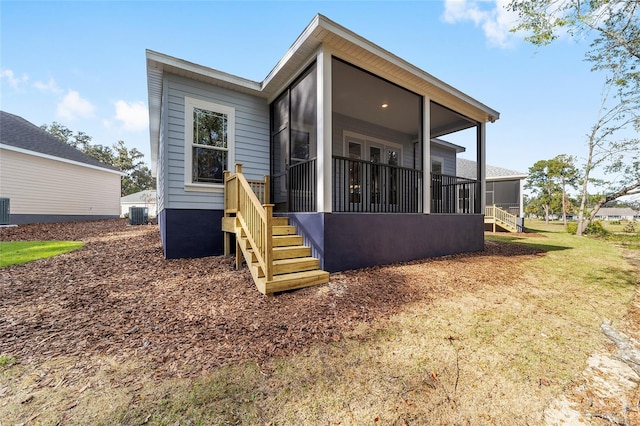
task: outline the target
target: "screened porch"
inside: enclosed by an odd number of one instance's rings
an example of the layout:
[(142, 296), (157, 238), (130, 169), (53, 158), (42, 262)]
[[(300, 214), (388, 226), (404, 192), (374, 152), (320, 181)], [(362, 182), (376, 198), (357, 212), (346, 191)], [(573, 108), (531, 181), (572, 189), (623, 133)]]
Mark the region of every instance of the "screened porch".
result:
[[(319, 183), (318, 170), (326, 172), (329, 168), (318, 163), (318, 150), (323, 148), (317, 129), (317, 80), (316, 63), (307, 68), (271, 105), (271, 190), (274, 211), (283, 213), (318, 212), (318, 190), (330, 186), (330, 211), (338, 213), (416, 213), (481, 214), (480, 179), (469, 179), (456, 176), (456, 155), (467, 148), (438, 139), (460, 131), (467, 131), (469, 148), (478, 149), (480, 124), (446, 107), (431, 101), (425, 106), (423, 97), (339, 59), (331, 58), (331, 84), (330, 175)], [(428, 131), (425, 135), (425, 119), (429, 122)]]

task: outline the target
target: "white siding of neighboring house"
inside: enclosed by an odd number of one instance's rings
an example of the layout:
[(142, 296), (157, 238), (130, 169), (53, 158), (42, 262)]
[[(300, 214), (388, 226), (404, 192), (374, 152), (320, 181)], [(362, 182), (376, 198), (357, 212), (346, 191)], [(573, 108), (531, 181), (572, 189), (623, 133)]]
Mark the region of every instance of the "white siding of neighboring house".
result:
[(148, 213), (149, 217), (157, 217), (156, 201), (148, 203), (142, 202), (121, 202), (121, 207), (120, 216), (125, 217), (129, 212), (130, 207), (148, 207)]
[[(223, 209), (223, 192), (209, 192), (185, 190), (185, 168), (184, 161), (185, 135), (184, 120), (185, 96), (235, 108), (235, 163), (243, 163), (243, 172), (248, 179), (260, 179), (269, 174), (269, 150), (270, 140), (269, 117), (269, 107), (265, 99), (260, 98), (170, 74), (165, 74), (166, 82), (165, 86), (167, 95), (164, 101), (163, 113), (166, 113), (166, 128), (161, 129), (160, 148), (158, 163), (158, 176), (164, 176), (164, 182), (159, 182), (159, 211), (163, 208), (174, 209)], [(161, 169), (166, 164), (166, 170)], [(229, 165), (232, 170), (235, 166)]]
[(13, 151), (2, 149), (0, 156), (0, 196), (10, 198), (11, 214), (64, 215), (109, 215), (118, 216), (120, 212), (120, 175), (114, 173)]

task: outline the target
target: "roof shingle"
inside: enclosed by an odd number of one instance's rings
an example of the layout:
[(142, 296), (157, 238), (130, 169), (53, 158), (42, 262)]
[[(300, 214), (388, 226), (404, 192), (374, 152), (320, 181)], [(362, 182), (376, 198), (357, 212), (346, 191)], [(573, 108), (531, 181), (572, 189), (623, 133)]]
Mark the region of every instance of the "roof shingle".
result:
[(117, 171), (117, 169), (88, 156), (77, 149), (61, 141), (49, 133), (28, 121), (16, 115), (4, 111), (0, 111), (0, 144), (11, 146), (22, 149), (56, 157), (67, 160), (85, 164), (96, 167)]
[[(510, 177), (525, 178), (528, 174), (512, 170), (490, 165), (485, 165), (486, 179), (495, 179), (503, 177)], [(462, 177), (470, 179), (476, 179), (477, 163), (474, 161), (460, 158), (456, 158), (456, 175)]]

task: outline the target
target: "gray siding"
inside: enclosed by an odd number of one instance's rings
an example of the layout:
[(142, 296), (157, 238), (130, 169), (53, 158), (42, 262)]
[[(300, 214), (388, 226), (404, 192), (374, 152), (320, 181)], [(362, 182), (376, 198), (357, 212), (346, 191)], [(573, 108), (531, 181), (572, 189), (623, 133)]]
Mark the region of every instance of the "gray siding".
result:
[(166, 192), (166, 187), (165, 183), (167, 179), (167, 174), (166, 172), (167, 168), (164, 162), (165, 158), (166, 126), (165, 119), (167, 115), (167, 86), (168, 86), (166, 78), (163, 81), (163, 98), (161, 111), (159, 135), (158, 157), (157, 158), (156, 172), (157, 212), (161, 211), (165, 208)]
[[(451, 149), (447, 149), (441, 146), (431, 144), (431, 157), (441, 157), (443, 160), (443, 174), (452, 176), (456, 176), (456, 154), (455, 150)], [(429, 171), (431, 170), (429, 165)]]
[(163, 208), (182, 209), (223, 209), (223, 192), (184, 191), (184, 174), (185, 170), (184, 159), (185, 136), (184, 119), (185, 97), (190, 97), (235, 108), (236, 127), (235, 132), (235, 162), (243, 164), (243, 171), (248, 179), (260, 179), (269, 172), (269, 108), (265, 99), (260, 98), (211, 85), (167, 73), (166, 118), (166, 126), (163, 144), (166, 148), (163, 160), (158, 162), (165, 166), (164, 177), (164, 193), (166, 197), (163, 204)]

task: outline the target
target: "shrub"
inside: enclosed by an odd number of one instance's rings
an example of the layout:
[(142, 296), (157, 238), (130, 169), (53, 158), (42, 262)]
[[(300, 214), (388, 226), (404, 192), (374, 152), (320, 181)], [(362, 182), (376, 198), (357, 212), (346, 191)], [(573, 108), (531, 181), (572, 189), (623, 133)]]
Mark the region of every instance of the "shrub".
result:
[(623, 232), (628, 233), (635, 233), (636, 231), (636, 224), (635, 220), (633, 221), (631, 221), (627, 222), (623, 229)]
[(585, 231), (585, 234), (596, 236), (605, 236), (609, 233), (608, 232), (604, 227), (600, 221), (596, 220), (596, 221), (591, 222)]
[(614, 220), (616, 221), (611, 221), (610, 224), (613, 225), (619, 225), (622, 223), (618, 220)]
[[(608, 231), (604, 227), (600, 221), (592, 221), (587, 228), (584, 233), (589, 235), (602, 237), (607, 235)], [(569, 222), (566, 227), (566, 231), (571, 234), (575, 235), (577, 231), (578, 223), (576, 222)]]

